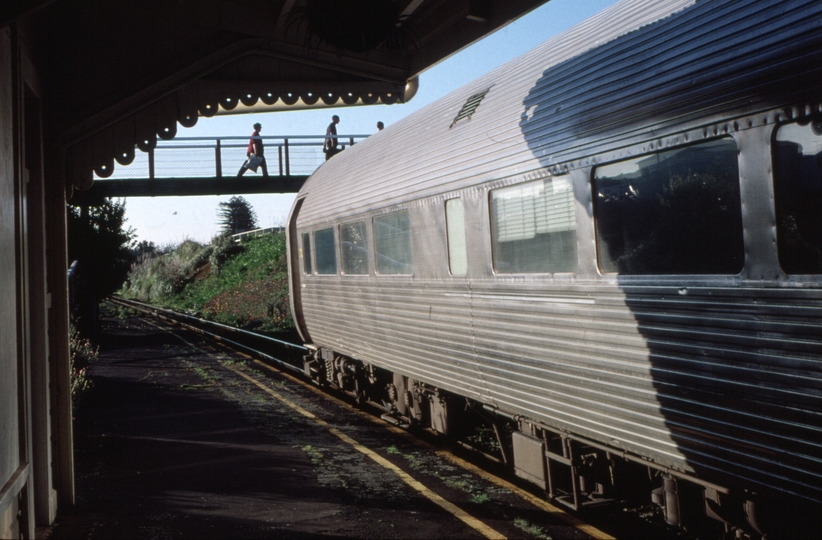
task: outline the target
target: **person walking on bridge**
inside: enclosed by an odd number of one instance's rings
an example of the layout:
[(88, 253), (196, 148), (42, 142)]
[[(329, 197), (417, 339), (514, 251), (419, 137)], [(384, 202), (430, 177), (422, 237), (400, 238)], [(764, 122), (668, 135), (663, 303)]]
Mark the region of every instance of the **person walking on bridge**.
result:
[(326, 156), (326, 160), (330, 159), (334, 155), (339, 152), (336, 126), (340, 121), (339, 115), (332, 115), (332, 121), (327, 128), (326, 135), (324, 142), (324, 152)]
[(262, 172), (264, 177), (268, 177), (267, 165), (264, 155), (264, 147), (262, 138), (260, 132), (262, 127), (260, 123), (255, 123), (253, 126), (254, 130), (249, 141), (247, 152), (247, 159), (243, 164), (240, 169), (237, 176), (241, 177), (249, 168), (256, 172), (257, 167), (262, 167)]

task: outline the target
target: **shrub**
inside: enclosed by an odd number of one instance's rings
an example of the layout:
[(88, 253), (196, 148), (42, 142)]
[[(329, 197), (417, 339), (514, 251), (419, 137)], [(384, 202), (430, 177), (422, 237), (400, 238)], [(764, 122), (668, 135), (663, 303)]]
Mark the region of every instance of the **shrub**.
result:
[(93, 385), (89, 377), (89, 369), (99, 359), (99, 348), (93, 345), (89, 339), (81, 337), (78, 331), (73, 324), (70, 324), (70, 371), (72, 404), (75, 409), (81, 404), (83, 398)]
[(244, 251), (243, 246), (234, 242), (233, 238), (228, 234), (222, 234), (212, 239), (212, 251), (209, 260), (211, 264), (211, 270), (215, 275), (219, 276), (220, 272), (227, 262), (233, 257)]
[(196, 273), (208, 262), (213, 247), (203, 245), (191, 240), (186, 240), (178, 246), (175, 250), (159, 254), (147, 254), (133, 265), (125, 285), (120, 292), (124, 297), (131, 298), (147, 302), (161, 302), (169, 297), (180, 293), (191, 280)]
[(122, 295), (169, 308), (191, 312), (217, 321), (263, 332), (279, 333), (293, 329), (289, 305), (285, 237), (281, 232), (249, 239), (240, 246), (233, 243), (231, 237), (224, 235), (216, 237), (210, 246), (204, 247), (190, 241), (180, 245), (175, 251), (145, 259), (142, 263), (134, 266)]

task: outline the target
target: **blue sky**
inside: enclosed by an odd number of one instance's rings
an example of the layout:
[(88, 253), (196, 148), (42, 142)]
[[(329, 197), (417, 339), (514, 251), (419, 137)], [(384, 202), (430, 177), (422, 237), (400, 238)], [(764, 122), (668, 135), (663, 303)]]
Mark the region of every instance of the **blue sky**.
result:
[[(492, 69), (525, 53), (544, 41), (584, 20), (612, 4), (616, 0), (552, 0), (536, 10), (431, 68), (420, 76), (420, 87), (416, 96), (407, 104), (365, 106), (307, 111), (295, 111), (221, 116), (200, 119), (194, 128), (178, 128), (177, 137), (249, 135), (255, 122), (263, 124), (263, 135), (314, 135), (323, 134), (332, 114), (341, 116), (338, 134), (367, 134), (375, 132), (376, 121), (383, 121), (387, 126), (486, 73)], [(205, 243), (219, 232), (217, 212), (219, 202), (228, 200), (229, 196), (210, 196), (206, 197), (184, 197), (126, 198), (126, 224), (136, 230), (137, 240), (147, 240), (159, 245), (177, 244), (188, 238)], [(278, 226), (285, 223), (295, 195), (244, 195), (256, 212), (260, 227)], [(118, 167), (117, 173), (128, 176), (128, 167)]]

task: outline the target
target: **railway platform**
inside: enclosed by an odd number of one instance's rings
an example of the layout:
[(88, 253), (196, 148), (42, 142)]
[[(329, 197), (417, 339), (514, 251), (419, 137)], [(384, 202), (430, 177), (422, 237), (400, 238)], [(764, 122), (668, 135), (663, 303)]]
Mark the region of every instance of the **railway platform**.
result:
[(320, 536), (332, 529), (344, 532), (346, 527), (336, 516), (340, 514), (340, 499), (316, 483), (309, 458), (301, 448), (289, 446), (257, 428), (240, 406), (226, 401), (217, 382), (202, 379), (210, 367), (191, 367), (204, 358), (164, 332), (154, 332), (117, 319), (105, 319), (100, 361), (92, 367), (93, 388), (75, 413), (75, 437), (78, 504), (42, 536), (55, 539), (72, 538), (255, 538), (277, 536), (296, 538)]
[[(90, 369), (93, 386), (75, 412), (74, 427), (77, 505), (61, 514), (51, 528), (38, 530), (39, 539), (87, 538), (500, 538), (533, 537), (524, 527), (554, 538), (585, 538), (590, 536), (494, 486), (418, 449), (397, 435), (337, 405), (310, 400), (311, 392), (281, 376), (252, 369), (251, 361), (216, 347), (194, 334), (175, 334), (140, 319), (110, 314), (104, 318), (99, 361)], [(432, 486), (450, 502), (435, 503), (422, 483)]]

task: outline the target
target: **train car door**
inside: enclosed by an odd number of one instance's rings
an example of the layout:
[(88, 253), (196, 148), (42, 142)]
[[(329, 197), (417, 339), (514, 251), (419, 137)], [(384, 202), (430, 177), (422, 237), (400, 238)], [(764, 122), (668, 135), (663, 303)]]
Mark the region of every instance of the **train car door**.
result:
[[(307, 331), (303, 314), (301, 294), (301, 273), (302, 269), (300, 253), (302, 246), (297, 231), (297, 218), (305, 197), (296, 200), (289, 217), (286, 241), (287, 241), (287, 253), (289, 273), (289, 282), (290, 294), (289, 301), (293, 319), (296, 327), (304, 343), (310, 343), (311, 339)], [(311, 253), (305, 253), (304, 256), (311, 257)]]

